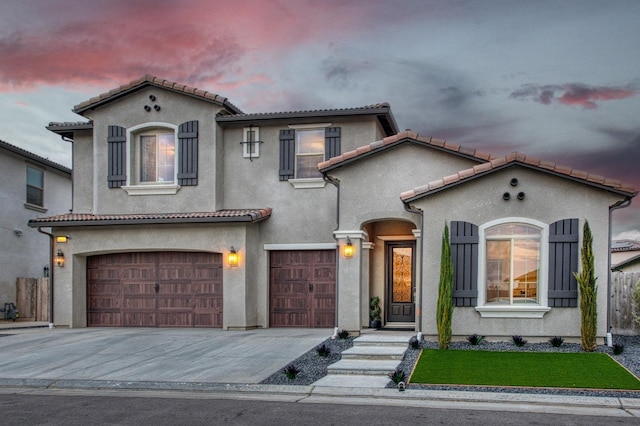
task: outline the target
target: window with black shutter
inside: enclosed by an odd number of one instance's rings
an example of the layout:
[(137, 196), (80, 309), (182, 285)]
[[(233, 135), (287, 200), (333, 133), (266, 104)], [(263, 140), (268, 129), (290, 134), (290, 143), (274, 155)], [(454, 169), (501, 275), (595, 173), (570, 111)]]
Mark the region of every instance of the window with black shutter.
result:
[(454, 306), (476, 306), (478, 294), (478, 249), (479, 237), (478, 226), (469, 222), (457, 221), (452, 221), (450, 242), (454, 276), (454, 283), (453, 300)]
[(573, 273), (578, 271), (579, 251), (579, 220), (574, 218), (561, 220), (551, 224), (549, 230), (549, 270), (548, 301), (549, 307), (577, 307), (578, 293), (578, 289), (577, 282)]
[(317, 167), (318, 163), (341, 154), (341, 127), (306, 128), (280, 130), (280, 148), (279, 177), (280, 181), (286, 181), (292, 179), (305, 179), (322, 178)]
[(194, 186), (198, 184), (198, 121), (191, 121), (183, 123), (179, 126), (178, 137), (178, 172), (177, 176), (179, 185), (184, 186)]
[(118, 188), (126, 184), (127, 175), (126, 172), (126, 129), (120, 126), (110, 125), (108, 128), (108, 135), (107, 139), (108, 147), (108, 188)]

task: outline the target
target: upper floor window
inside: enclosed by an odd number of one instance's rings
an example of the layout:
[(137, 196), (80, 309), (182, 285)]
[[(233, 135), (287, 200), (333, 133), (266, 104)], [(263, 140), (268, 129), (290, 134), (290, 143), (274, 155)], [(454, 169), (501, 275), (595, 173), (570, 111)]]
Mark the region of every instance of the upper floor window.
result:
[(298, 179), (313, 178), (322, 177), (318, 169), (318, 164), (324, 160), (325, 148), (325, 129), (308, 129), (306, 130), (300, 130), (296, 131), (296, 167), (295, 172)]
[(541, 249), (541, 229), (530, 225), (510, 223), (495, 226), (485, 230), (486, 252), (486, 304), (503, 304), (510, 305), (539, 303), (539, 285)]
[(175, 139), (174, 131), (168, 132), (161, 130), (149, 133), (144, 133), (139, 136), (140, 180), (141, 183), (167, 183), (174, 182), (175, 178), (175, 162), (176, 158)]
[(168, 123), (147, 123), (127, 129), (116, 125), (109, 125), (107, 136), (107, 181), (109, 188), (122, 188), (130, 195), (151, 195), (174, 194), (183, 186), (198, 186), (198, 164), (199, 126), (197, 120), (182, 123), (178, 126)]
[(243, 158), (248, 158), (250, 159), (259, 157), (260, 153), (259, 149), (261, 143), (259, 135), (259, 128), (251, 126), (243, 129), (243, 139), (242, 143), (243, 149)]
[(318, 170), (318, 163), (341, 154), (341, 127), (331, 127), (331, 122), (311, 125), (292, 125), (280, 131), (280, 148), (279, 177), (280, 181), (289, 181), (295, 188), (314, 188), (324, 186), (324, 182), (321, 174)]
[(32, 205), (42, 207), (44, 206), (44, 171), (40, 169), (31, 166), (27, 166), (26, 169), (27, 176), (26, 183), (27, 181), (26, 192), (26, 203)]

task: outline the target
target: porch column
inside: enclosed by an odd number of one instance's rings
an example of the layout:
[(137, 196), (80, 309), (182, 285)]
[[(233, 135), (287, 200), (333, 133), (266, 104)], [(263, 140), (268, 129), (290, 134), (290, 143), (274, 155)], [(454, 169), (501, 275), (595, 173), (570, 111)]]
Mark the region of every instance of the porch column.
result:
[(371, 242), (363, 241), (362, 246), (361, 279), (361, 300), (362, 308), (361, 328), (365, 328), (369, 327), (370, 319), (370, 297), (371, 299), (370, 290), (370, 265), (371, 251), (375, 246), (375, 244)]
[[(363, 264), (364, 260), (368, 255), (368, 251), (363, 254), (363, 241), (368, 240), (368, 235), (363, 230), (346, 231), (335, 231), (334, 235), (338, 243), (339, 249), (338, 257), (337, 292), (337, 328), (347, 330), (353, 333), (358, 334), (361, 328), (363, 297), (362, 291), (363, 285), (362, 278)], [(350, 258), (345, 255), (345, 248), (349, 241), (353, 248), (353, 252)], [(368, 268), (368, 260), (366, 263)]]
[(424, 329), (422, 320), (423, 316), (422, 308), (424, 304), (422, 299), (423, 289), (423, 278), (422, 274), (423, 264), (423, 257), (422, 252), (423, 250), (422, 229), (413, 229), (412, 232), (416, 239), (415, 266), (415, 279), (416, 293), (415, 295), (416, 311), (415, 325), (419, 340), (422, 340), (423, 330)]

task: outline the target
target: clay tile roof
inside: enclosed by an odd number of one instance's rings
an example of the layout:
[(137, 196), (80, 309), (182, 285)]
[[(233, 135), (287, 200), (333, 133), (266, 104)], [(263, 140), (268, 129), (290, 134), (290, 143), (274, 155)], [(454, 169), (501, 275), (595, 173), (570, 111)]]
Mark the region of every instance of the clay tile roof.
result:
[(224, 107), (232, 113), (238, 114), (243, 112), (225, 98), (207, 91), (193, 88), (147, 74), (128, 83), (92, 98), (79, 104), (74, 107), (73, 112), (81, 114), (85, 111), (98, 107), (118, 98), (147, 86), (153, 86), (160, 87), (177, 92), (187, 94), (207, 101), (212, 102)]
[(58, 170), (66, 174), (71, 174), (71, 169), (55, 162), (14, 145), (4, 141), (0, 139), (0, 148), (14, 153), (19, 155), (24, 158), (28, 158), (30, 160), (38, 163), (44, 166), (47, 166)]
[(350, 162), (357, 160), (384, 150), (401, 143), (412, 143), (417, 145), (429, 147), (463, 156), (481, 163), (493, 158), (490, 154), (484, 153), (471, 148), (461, 147), (460, 145), (449, 143), (443, 140), (421, 136), (415, 131), (407, 130), (391, 136), (386, 137), (381, 140), (375, 141), (367, 145), (359, 147), (354, 150), (346, 152), (327, 161), (322, 162), (317, 166), (321, 172), (326, 172), (330, 170), (344, 165)]
[(213, 212), (137, 214), (109, 214), (101, 215), (72, 213), (29, 220), (29, 227), (72, 226), (128, 225), (151, 224), (201, 223), (232, 222), (257, 222), (269, 218), (272, 211), (270, 207), (260, 209), (237, 209), (221, 210)]
[(553, 174), (607, 190), (629, 197), (634, 197), (638, 193), (633, 185), (623, 183), (618, 180), (608, 179), (598, 175), (592, 175), (586, 172), (559, 165), (548, 161), (544, 161), (516, 152), (492, 160), (432, 182), (409, 191), (402, 192), (400, 196), (404, 202), (408, 202), (472, 179), (514, 164), (518, 164), (544, 172)]
[(640, 241), (630, 240), (626, 239), (624, 240), (616, 240), (612, 241), (611, 250), (613, 252), (635, 251), (640, 250)]

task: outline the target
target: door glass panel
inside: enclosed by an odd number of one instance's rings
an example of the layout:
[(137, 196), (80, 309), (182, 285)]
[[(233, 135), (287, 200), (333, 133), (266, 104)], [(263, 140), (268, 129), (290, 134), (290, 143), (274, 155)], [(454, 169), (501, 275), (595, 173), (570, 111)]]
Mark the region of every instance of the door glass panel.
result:
[(412, 303), (412, 261), (413, 251), (411, 247), (394, 247), (392, 250), (393, 261), (392, 280), (392, 303)]

